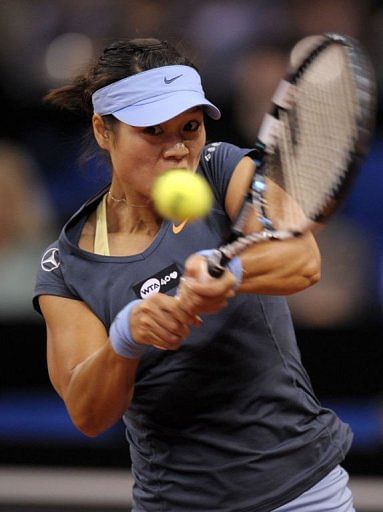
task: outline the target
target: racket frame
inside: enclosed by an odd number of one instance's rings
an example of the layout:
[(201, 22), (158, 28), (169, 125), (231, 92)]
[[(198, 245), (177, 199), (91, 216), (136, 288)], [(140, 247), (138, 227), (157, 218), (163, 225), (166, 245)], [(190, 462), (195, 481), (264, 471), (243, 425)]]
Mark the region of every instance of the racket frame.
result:
[[(222, 245), (213, 251), (207, 259), (208, 271), (212, 277), (218, 277), (223, 274), (227, 265), (233, 257), (237, 255), (250, 245), (269, 240), (283, 240), (302, 235), (304, 231), (277, 231), (267, 214), (267, 202), (264, 194), (267, 187), (266, 180), (267, 160), (273, 154), (276, 142), (270, 135), (272, 128), (264, 125), (279, 120), (280, 112), (289, 110), (291, 99), (291, 87), (295, 86), (305, 71), (309, 67), (319, 54), (333, 44), (338, 44), (342, 46), (346, 54), (354, 80), (359, 109), (359, 115), (356, 119), (357, 132), (353, 148), (345, 174), (331, 200), (320, 214), (313, 219), (313, 223), (323, 223), (335, 210), (346, 194), (356, 175), (363, 157), (367, 153), (375, 121), (374, 116), (376, 91), (374, 75), (371, 65), (366, 55), (356, 41), (349, 37), (334, 33), (326, 33), (321, 36), (323, 39), (295, 69), (290, 69), (285, 78), (280, 83), (273, 97), (271, 110), (265, 116), (253, 151), (248, 156), (254, 161), (254, 172), (251, 183), (228, 236)], [(249, 217), (254, 208), (257, 212), (259, 221), (262, 227), (260, 231), (248, 235), (244, 235), (244, 228)]]

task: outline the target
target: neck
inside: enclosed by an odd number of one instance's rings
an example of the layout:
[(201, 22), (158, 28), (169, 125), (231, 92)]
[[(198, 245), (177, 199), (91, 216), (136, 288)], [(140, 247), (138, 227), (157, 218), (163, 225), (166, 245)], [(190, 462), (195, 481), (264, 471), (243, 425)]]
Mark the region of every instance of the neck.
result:
[(148, 234), (157, 233), (162, 220), (155, 211), (151, 202), (146, 204), (132, 203), (125, 198), (114, 197), (108, 192), (107, 203), (107, 216), (108, 232), (118, 232), (133, 233), (144, 232)]
[(147, 203), (139, 204), (130, 203), (126, 197), (116, 198), (112, 193), (110, 189), (108, 192), (108, 197), (115, 203), (124, 203), (127, 207), (136, 208), (147, 208), (148, 206), (148, 201)]

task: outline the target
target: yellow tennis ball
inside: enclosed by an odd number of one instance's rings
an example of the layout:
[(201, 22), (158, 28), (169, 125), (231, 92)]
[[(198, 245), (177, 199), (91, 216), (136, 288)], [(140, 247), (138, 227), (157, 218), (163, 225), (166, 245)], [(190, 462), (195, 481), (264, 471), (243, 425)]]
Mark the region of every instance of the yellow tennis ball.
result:
[(213, 195), (209, 185), (203, 177), (190, 171), (186, 170), (177, 169), (165, 172), (156, 179), (153, 186), (152, 195), (155, 207), (158, 212), (163, 218), (174, 221), (181, 221), (186, 219), (195, 220), (206, 216), (210, 211), (213, 204)]

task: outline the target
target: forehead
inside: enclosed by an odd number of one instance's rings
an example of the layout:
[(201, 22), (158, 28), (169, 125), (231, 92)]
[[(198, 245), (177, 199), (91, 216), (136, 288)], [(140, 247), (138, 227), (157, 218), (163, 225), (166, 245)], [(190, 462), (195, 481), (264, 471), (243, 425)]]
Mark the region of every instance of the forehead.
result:
[(204, 121), (204, 110), (202, 106), (196, 106), (198, 107), (193, 107), (164, 122), (159, 124), (160, 125), (136, 126), (130, 125), (119, 120), (117, 126), (119, 130), (128, 131), (132, 133), (140, 133), (146, 129), (158, 126), (165, 128), (178, 130), (182, 128), (185, 124), (191, 121), (195, 120), (201, 123), (205, 122)]
[(203, 117), (203, 108), (200, 106), (196, 106), (198, 107), (193, 107), (162, 123), (161, 124), (161, 125), (165, 125), (170, 124), (174, 122), (181, 122), (185, 119), (190, 117), (192, 114)]

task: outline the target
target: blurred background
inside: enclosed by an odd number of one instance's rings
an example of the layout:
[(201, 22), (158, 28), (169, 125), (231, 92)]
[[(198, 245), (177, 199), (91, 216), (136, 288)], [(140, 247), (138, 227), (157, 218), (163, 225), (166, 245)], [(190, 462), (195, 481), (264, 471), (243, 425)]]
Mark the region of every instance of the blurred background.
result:
[(251, 147), (274, 87), (284, 73), (289, 49), (303, 36), (332, 30), (358, 38), (371, 56), (379, 86), (377, 123), (370, 152), (342, 208), (318, 239), (323, 257), (323, 280), (313, 288), (289, 298), (303, 359), (321, 401), (336, 410), (342, 419), (351, 425), (356, 439), (345, 465), (350, 474), (359, 512), (383, 511), (383, 338), (382, 334), (383, 286), (383, 128), (382, 108), (383, 58), (383, 2), (375, 0), (107, 0), (0, 0), (0, 102), (1, 106), (0, 141), (0, 337), (1, 341), (0, 402), (0, 511), (129, 510), (130, 497), (129, 454), (121, 424), (96, 439), (88, 439), (73, 428), (61, 402), (49, 384), (45, 358), (45, 329), (39, 316), (32, 310), (31, 299), (36, 271), (44, 247), (57, 237), (60, 227), (83, 201), (108, 182), (108, 170), (93, 163), (79, 164), (84, 121), (43, 105), (42, 96), (51, 88), (65, 84), (114, 39), (153, 36), (170, 41), (189, 55), (201, 70), (207, 96), (220, 107), (224, 115), (219, 123), (208, 122), (208, 136), (211, 141), (223, 140)]

